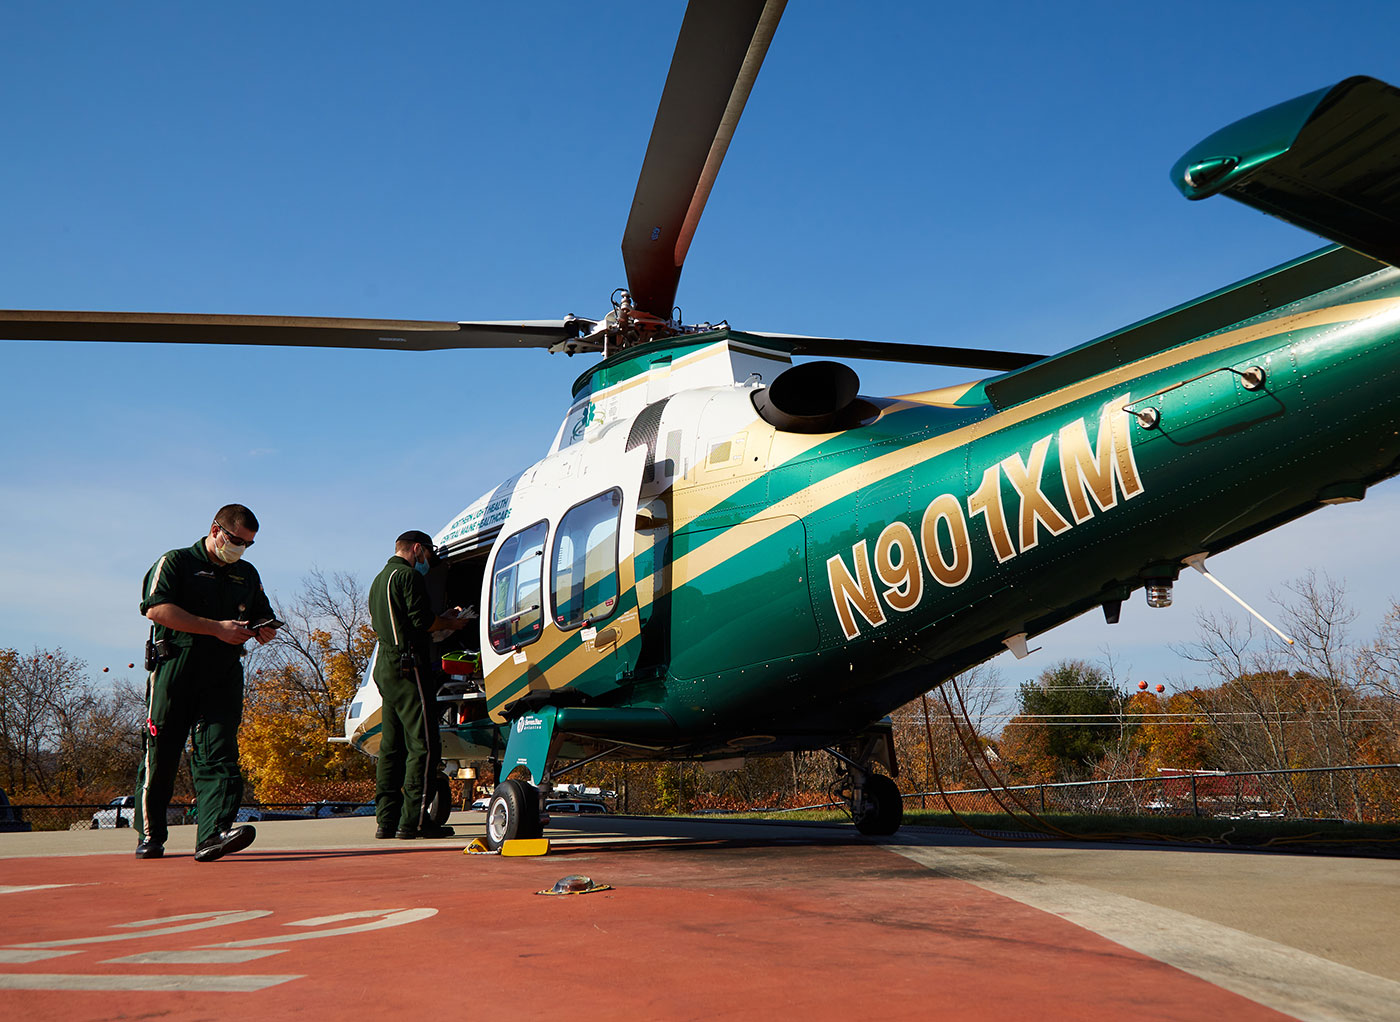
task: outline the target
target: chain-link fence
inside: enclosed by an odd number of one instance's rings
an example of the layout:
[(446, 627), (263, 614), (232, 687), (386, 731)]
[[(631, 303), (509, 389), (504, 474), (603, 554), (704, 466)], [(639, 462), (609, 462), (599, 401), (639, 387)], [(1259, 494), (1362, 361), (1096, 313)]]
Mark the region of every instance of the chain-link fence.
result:
[[(1166, 771), (1156, 776), (954, 790), (904, 793), (907, 809), (952, 810), (959, 813), (1025, 812), (1117, 816), (1186, 816), (1227, 818), (1330, 819), (1372, 823), (1400, 823), (1400, 763), (1335, 767), (1229, 772), (1203, 771)], [(130, 826), (132, 808), (104, 804), (21, 804), (8, 807), (10, 817), (0, 816), (0, 831), (21, 829), (56, 830)], [(252, 822), (373, 815), (373, 803), (325, 800), (313, 803), (275, 803), (245, 806), (239, 813), (239, 821)], [(170, 805), (169, 821), (172, 826), (194, 822), (193, 805), (181, 803)]]
[[(14, 804), (8, 807), (9, 817), (0, 817), (0, 831), (45, 831), (129, 828), (132, 822), (133, 806), (107, 804)], [(244, 806), (238, 811), (237, 822), (265, 822), (374, 815), (373, 803), (324, 801), (310, 804), (300, 803), (274, 803)], [(167, 823), (172, 826), (193, 824), (196, 818), (193, 803), (172, 803), (167, 812)]]
[(1009, 810), (1087, 815), (1139, 816), (1166, 815), (1226, 818), (1333, 819), (1373, 823), (1400, 823), (1400, 763), (1319, 768), (1233, 772), (1201, 771), (1165, 771), (1157, 776), (970, 789), (905, 794), (905, 808), (952, 809), (959, 813), (997, 813)]

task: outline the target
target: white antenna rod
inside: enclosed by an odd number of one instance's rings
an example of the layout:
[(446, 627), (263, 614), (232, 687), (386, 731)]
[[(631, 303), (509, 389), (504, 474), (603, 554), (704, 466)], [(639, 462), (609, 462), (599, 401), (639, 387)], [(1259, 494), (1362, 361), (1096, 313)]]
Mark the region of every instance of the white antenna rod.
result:
[(1183, 562), (1196, 570), (1212, 583), (1238, 603), (1242, 607), (1271, 630), (1289, 645), (1294, 645), (1295, 641), (1274, 625), (1214, 576), (1205, 568), (1204, 563), (1208, 555), (1204, 553), (1198, 553), (1185, 558)]

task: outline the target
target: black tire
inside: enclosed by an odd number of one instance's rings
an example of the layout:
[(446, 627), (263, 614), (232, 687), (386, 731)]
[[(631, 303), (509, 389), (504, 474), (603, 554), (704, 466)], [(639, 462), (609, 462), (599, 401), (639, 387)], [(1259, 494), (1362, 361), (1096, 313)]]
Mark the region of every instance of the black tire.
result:
[(428, 809), (429, 821), (436, 826), (444, 826), (452, 810), (452, 795), (449, 779), (444, 775), (439, 773), (433, 782), (433, 787)]
[(894, 834), (902, 824), (903, 810), (902, 799), (896, 784), (891, 778), (869, 772), (864, 785), (865, 812), (855, 819), (856, 828), (861, 834), (871, 836), (886, 836)]
[(498, 850), (506, 840), (535, 838), (540, 836), (542, 829), (539, 813), (538, 789), (531, 785), (517, 780), (506, 780), (497, 785), (487, 809), (486, 832), (485, 843), (490, 850)]

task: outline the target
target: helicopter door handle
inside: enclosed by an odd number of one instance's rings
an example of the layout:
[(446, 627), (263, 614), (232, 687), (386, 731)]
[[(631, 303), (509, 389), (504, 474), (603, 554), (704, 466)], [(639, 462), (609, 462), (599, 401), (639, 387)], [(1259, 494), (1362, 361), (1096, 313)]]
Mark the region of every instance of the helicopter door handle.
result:
[(616, 644), (618, 637), (617, 629), (613, 627), (608, 627), (596, 633), (594, 640), (594, 647), (596, 648)]
[(1186, 380), (1170, 385), (1144, 397), (1133, 400), (1124, 405), (1122, 410), (1135, 416), (1143, 429), (1153, 429), (1159, 424), (1161, 416), (1159, 410), (1155, 408), (1134, 409), (1132, 406), (1155, 398), (1219, 372), (1229, 372), (1241, 377), (1241, 384), (1246, 390), (1255, 391), (1262, 389), (1266, 381), (1266, 372), (1261, 366), (1252, 366), (1245, 370), (1240, 370), (1230, 366), (1223, 366), (1212, 369)]
[(541, 609), (539, 605), (531, 605), (514, 614), (505, 617), (494, 619), (494, 623), (499, 625), (513, 622)]

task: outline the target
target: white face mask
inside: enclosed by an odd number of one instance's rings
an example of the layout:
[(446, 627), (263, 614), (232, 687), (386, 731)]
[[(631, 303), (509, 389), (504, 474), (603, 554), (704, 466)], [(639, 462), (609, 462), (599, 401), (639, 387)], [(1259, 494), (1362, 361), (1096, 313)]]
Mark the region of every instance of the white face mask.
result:
[(240, 560), (247, 547), (232, 544), (225, 538), (221, 537), (222, 542), (216, 542), (216, 554), (220, 560), (229, 565), (233, 564)]

